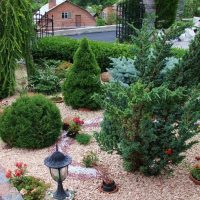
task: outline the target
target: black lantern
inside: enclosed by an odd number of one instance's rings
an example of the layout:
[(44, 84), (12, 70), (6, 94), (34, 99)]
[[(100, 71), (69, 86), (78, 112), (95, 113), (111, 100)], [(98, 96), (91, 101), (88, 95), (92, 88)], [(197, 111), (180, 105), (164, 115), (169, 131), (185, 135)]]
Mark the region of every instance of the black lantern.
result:
[(58, 151), (58, 147), (56, 144), (56, 151), (50, 156), (46, 158), (45, 157), (44, 164), (50, 169), (50, 173), (52, 177), (58, 184), (58, 186), (56, 191), (53, 196), (56, 199), (62, 200), (66, 198), (66, 197), (70, 197), (70, 196), (69, 192), (66, 192), (63, 188), (62, 182), (66, 179), (66, 177), (68, 174), (68, 167), (71, 163), (72, 161), (71, 157), (68, 156)]

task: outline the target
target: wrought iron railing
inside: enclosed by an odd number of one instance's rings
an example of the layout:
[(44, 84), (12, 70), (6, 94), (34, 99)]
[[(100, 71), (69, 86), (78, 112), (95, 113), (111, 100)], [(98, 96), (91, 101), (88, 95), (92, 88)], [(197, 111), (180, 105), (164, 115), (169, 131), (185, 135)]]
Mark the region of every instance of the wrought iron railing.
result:
[(117, 7), (117, 18), (116, 35), (117, 39), (118, 37), (119, 42), (122, 42), (130, 40), (131, 35), (135, 34), (134, 33), (134, 29), (129, 25), (131, 24), (140, 29), (142, 26), (142, 21), (144, 17), (145, 9), (144, 5), (142, 0), (123, 0), (125, 1), (120, 2)]
[(38, 38), (41, 38), (45, 36), (53, 36), (54, 34), (54, 23), (53, 14), (51, 17), (46, 13), (43, 15), (38, 12), (34, 15), (35, 28), (36, 34)]

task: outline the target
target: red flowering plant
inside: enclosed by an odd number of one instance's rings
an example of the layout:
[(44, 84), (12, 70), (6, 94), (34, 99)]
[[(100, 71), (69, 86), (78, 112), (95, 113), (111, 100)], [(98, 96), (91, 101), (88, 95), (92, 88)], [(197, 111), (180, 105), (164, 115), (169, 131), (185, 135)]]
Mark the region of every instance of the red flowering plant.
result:
[(169, 156), (173, 154), (173, 149), (169, 148), (170, 149), (165, 150), (165, 154), (169, 155)]
[(67, 127), (67, 136), (71, 137), (75, 137), (76, 135), (77, 134), (78, 134), (81, 129), (81, 127), (84, 123), (84, 121), (79, 118), (81, 117), (76, 117), (72, 118), (69, 118), (71, 119), (65, 118), (69, 120), (65, 120), (64, 123), (65, 127)]
[(45, 196), (47, 188), (49, 188), (49, 184), (47, 184), (42, 180), (38, 178), (36, 178), (32, 176), (28, 176), (26, 175), (27, 171), (27, 164), (26, 164), (22, 162), (18, 162), (15, 164), (16, 168), (13, 172), (11, 170), (7, 170), (5, 175), (9, 180), (12, 185), (17, 188), (17, 189), (21, 194), (25, 200), (28, 199), (40, 200), (45, 198)]
[(23, 181), (23, 179), (25, 175), (27, 172), (27, 164), (26, 164), (22, 162), (18, 162), (15, 164), (16, 168), (13, 173), (11, 170), (6, 171), (6, 175), (5, 173), (6, 178), (8, 178), (11, 183), (15, 184), (16, 182)]

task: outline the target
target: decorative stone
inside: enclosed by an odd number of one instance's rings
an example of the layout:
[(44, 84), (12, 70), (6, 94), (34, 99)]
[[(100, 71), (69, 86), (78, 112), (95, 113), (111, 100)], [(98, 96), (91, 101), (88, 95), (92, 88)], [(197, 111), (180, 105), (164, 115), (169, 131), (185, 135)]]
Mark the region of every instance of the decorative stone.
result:
[[(23, 195), (27, 194), (27, 190), (23, 188), (22, 188), (20, 192), (21, 195)], [(32, 192), (32, 191), (31, 190), (31, 192)]]
[(109, 72), (103, 72), (101, 75), (101, 81), (104, 82), (109, 82), (111, 79), (111, 74), (110, 76)]

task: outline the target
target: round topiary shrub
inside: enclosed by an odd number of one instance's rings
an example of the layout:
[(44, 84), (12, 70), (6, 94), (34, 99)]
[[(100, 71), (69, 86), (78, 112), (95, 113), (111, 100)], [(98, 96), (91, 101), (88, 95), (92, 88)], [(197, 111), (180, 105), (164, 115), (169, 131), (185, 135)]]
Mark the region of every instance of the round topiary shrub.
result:
[(31, 97), (23, 96), (16, 100), (10, 107), (6, 108), (3, 114), (0, 118), (0, 136), (4, 142), (5, 142), (10, 146), (14, 147), (29, 148), (41, 148), (49, 146), (53, 144), (59, 136), (61, 128), (61, 118), (59, 110), (50, 100), (41, 95), (36, 95)]

